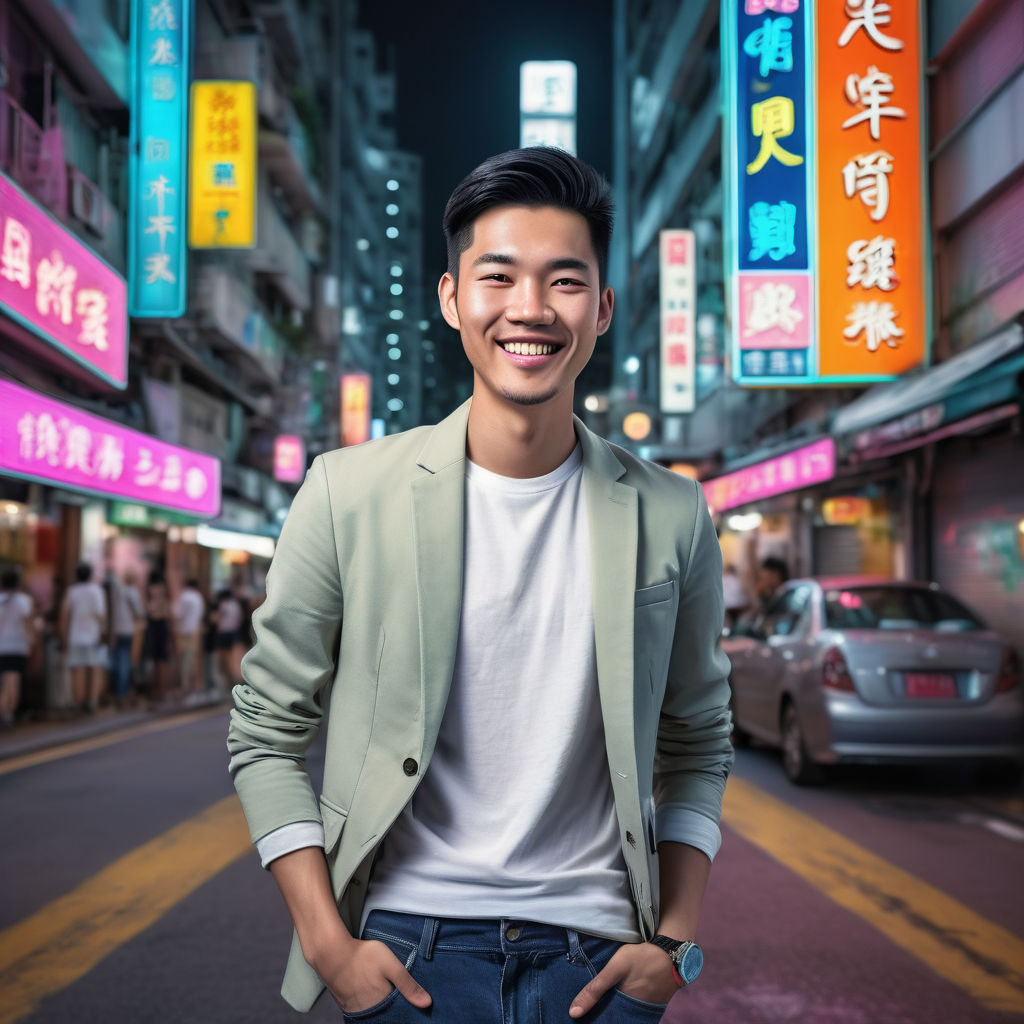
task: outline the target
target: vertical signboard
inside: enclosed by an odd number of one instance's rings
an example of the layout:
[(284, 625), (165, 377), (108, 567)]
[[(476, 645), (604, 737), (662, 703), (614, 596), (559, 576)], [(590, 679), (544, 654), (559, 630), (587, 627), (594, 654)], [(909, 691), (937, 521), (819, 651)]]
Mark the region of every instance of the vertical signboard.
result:
[(289, 483), (298, 483), (302, 481), (306, 470), (306, 459), (305, 446), (302, 438), (294, 435), (278, 435), (275, 440), (274, 449), (274, 479)]
[(818, 30), (817, 92), (818, 96), (819, 296), (822, 376), (867, 380), (894, 376), (925, 361), (927, 354), (927, 256), (923, 193), (926, 179), (922, 140), (924, 103), (921, 70), (919, 3), (850, 2), (817, 6)]
[(371, 377), (364, 373), (348, 373), (342, 375), (340, 385), (340, 402), (341, 418), (340, 429), (342, 446), (358, 445), (370, 438), (371, 391)]
[(198, 81), (193, 83), (191, 95), (192, 110), (190, 164), (189, 244), (194, 248), (252, 248), (255, 244), (256, 218), (256, 150), (257, 146), (256, 95), (254, 83), (243, 81)]
[(520, 99), (521, 147), (539, 145), (554, 146), (576, 155), (577, 69), (575, 62), (560, 60), (556, 61), (525, 61), (520, 66)]
[(186, 200), (185, 163), (187, 137), (189, 62), (192, 0), (133, 0), (131, 10), (132, 97), (128, 260), (129, 310), (135, 317), (178, 317), (185, 313), (187, 277), (185, 223)]
[[(922, 183), (920, 4), (888, 5), (869, 0), (815, 4), (809, 0), (724, 0), (722, 25), (727, 99), (726, 149), (728, 248), (727, 261), (732, 317), (732, 376), (746, 386), (788, 386), (885, 380), (921, 363), (926, 356), (926, 262), (924, 246), (924, 187)], [(906, 83), (906, 107), (892, 100), (897, 77)], [(890, 200), (892, 185), (906, 184), (898, 209)], [(904, 168), (898, 180), (891, 175), (897, 151)], [(894, 51), (901, 57), (891, 65), (882, 66)], [(899, 308), (890, 292), (900, 289)], [(901, 125), (890, 140), (890, 124)]]
[(660, 261), (660, 323), (661, 337), (660, 354), (660, 406), (663, 413), (689, 413), (695, 409), (695, 373), (696, 347), (695, 236), (692, 230), (661, 230), (659, 243)]
[(0, 309), (53, 348), (104, 381), (122, 389), (126, 387), (128, 351), (127, 289), (124, 279), (5, 176), (0, 173)]

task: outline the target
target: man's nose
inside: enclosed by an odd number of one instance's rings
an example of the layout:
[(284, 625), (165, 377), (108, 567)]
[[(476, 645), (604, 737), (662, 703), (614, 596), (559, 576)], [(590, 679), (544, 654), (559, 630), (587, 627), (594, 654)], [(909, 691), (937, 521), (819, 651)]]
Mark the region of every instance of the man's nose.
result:
[(541, 324), (550, 324), (554, 322), (554, 312), (545, 300), (542, 289), (525, 281), (510, 296), (510, 300), (506, 310), (506, 318), (512, 323)]

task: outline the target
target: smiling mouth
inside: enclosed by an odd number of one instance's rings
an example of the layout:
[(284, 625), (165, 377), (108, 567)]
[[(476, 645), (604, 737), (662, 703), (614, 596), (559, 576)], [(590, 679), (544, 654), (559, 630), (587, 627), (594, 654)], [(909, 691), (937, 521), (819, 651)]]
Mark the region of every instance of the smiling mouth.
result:
[(498, 342), (499, 346), (505, 351), (511, 354), (520, 355), (549, 355), (554, 353), (558, 350), (559, 346), (551, 343), (535, 342)]

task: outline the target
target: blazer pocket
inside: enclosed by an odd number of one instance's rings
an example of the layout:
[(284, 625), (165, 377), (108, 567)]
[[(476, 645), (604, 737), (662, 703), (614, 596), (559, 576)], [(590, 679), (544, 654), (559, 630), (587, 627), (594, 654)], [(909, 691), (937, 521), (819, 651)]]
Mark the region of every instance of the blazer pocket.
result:
[(334, 804), (326, 797), (321, 794), (320, 805), (323, 822), (325, 841), (325, 854), (330, 855), (338, 845), (348, 814), (346, 810)]
[(635, 607), (641, 607), (666, 601), (672, 598), (675, 588), (675, 580), (670, 580), (663, 583), (635, 590)]

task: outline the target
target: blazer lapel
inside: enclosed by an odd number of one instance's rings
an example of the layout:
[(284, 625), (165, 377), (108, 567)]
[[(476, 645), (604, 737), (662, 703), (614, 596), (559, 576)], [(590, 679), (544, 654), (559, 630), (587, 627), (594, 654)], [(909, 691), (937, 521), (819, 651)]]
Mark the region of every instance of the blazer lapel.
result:
[(421, 703), (424, 730), (421, 761), (427, 760), (434, 746), (450, 690), (456, 653), (461, 608), (464, 550), (464, 491), (466, 432), (469, 406), (467, 402), (434, 428), (416, 460), (422, 471), (412, 486), (416, 586), (418, 597), (421, 668)]
[(595, 643), (599, 690), (613, 780), (617, 783), (626, 771), (636, 774), (633, 685), (634, 667), (634, 612), (638, 527), (638, 503), (636, 489), (617, 481), (626, 471), (607, 444), (577, 420), (576, 430), (584, 452), (584, 476), (589, 515)]

